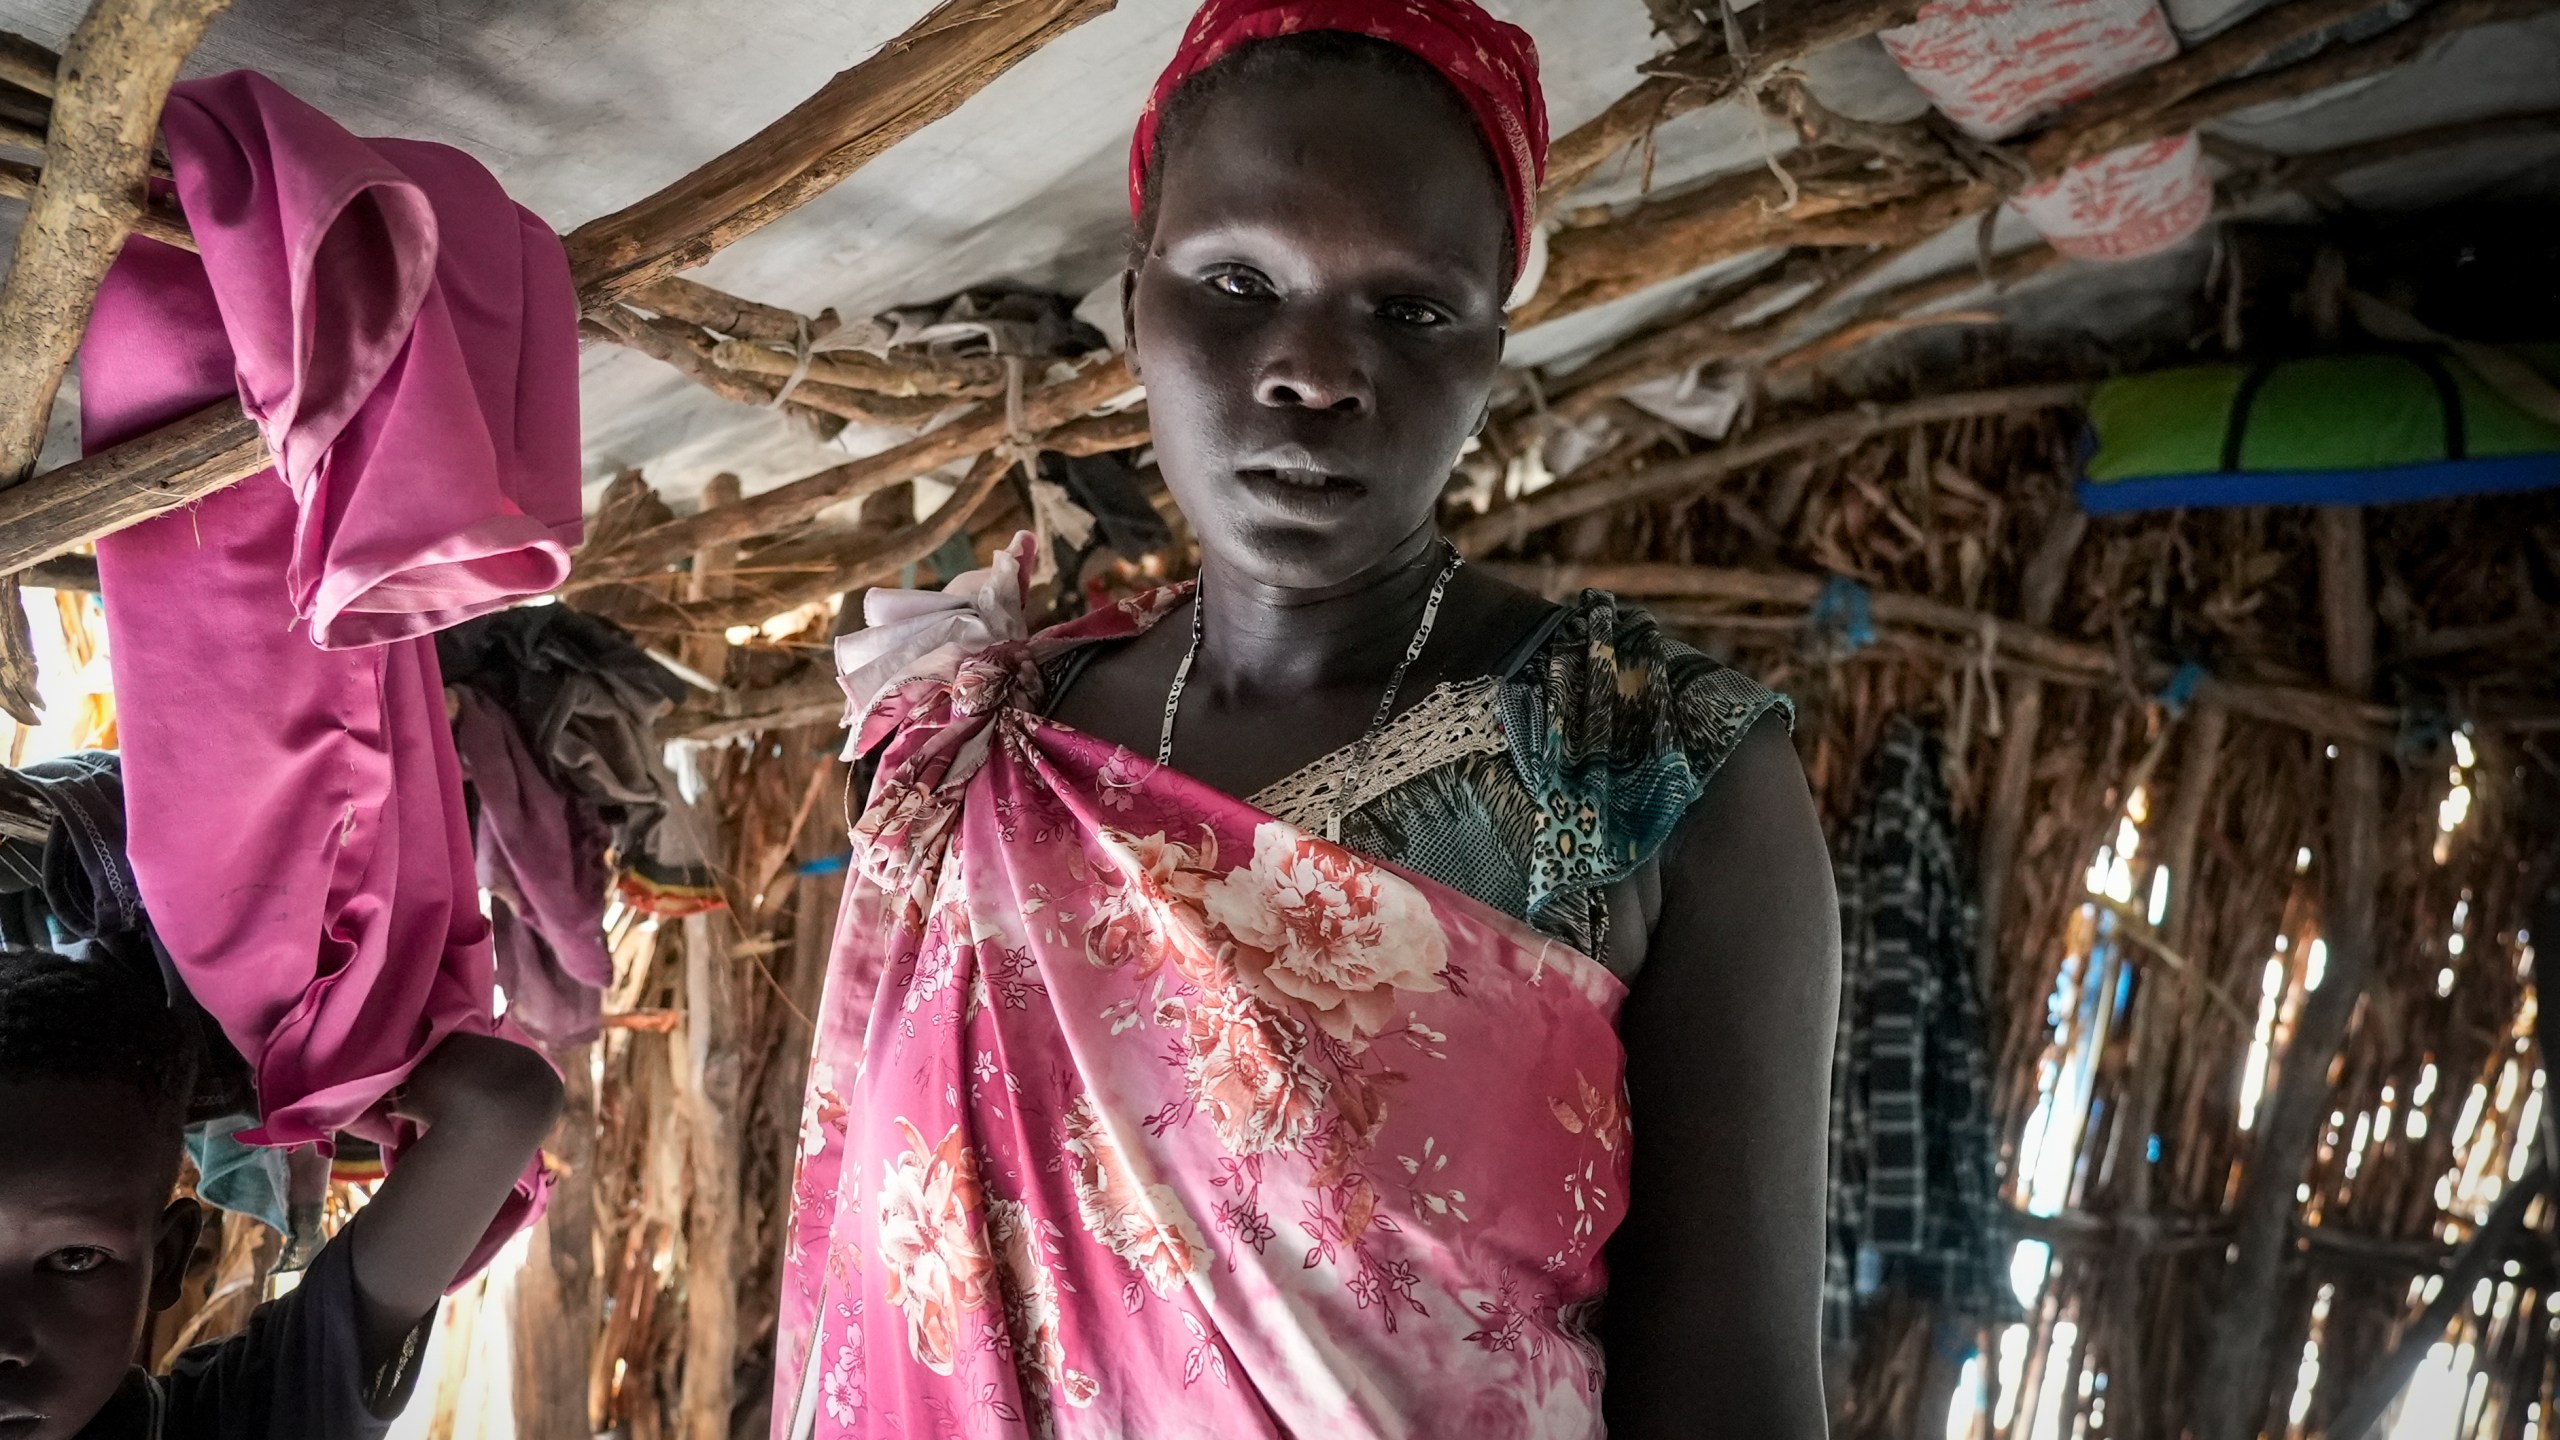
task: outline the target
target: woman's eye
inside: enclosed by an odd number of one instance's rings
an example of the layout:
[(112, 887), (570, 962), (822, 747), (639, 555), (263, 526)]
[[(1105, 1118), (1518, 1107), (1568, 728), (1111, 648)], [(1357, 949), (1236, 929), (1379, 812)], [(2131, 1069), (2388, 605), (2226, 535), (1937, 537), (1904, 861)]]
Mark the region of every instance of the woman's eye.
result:
[(1265, 298), (1272, 293), (1270, 286), (1260, 277), (1249, 272), (1229, 270), (1217, 272), (1208, 277), (1207, 284), (1218, 292), (1234, 298), (1247, 299)]
[(59, 1274), (80, 1274), (92, 1271), (106, 1264), (111, 1258), (108, 1252), (97, 1247), (73, 1246), (51, 1252), (43, 1258), (41, 1265), (45, 1270)]
[(1436, 326), (1446, 323), (1446, 316), (1434, 307), (1415, 301), (1395, 301), (1383, 306), (1380, 313), (1386, 318), (1396, 323), (1421, 328)]

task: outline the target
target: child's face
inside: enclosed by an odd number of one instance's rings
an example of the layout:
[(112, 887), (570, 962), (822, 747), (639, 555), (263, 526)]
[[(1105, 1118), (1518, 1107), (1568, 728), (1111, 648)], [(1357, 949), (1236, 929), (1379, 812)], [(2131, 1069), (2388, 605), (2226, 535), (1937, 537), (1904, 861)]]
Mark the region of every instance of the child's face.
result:
[(172, 1135), (152, 1118), (141, 1097), (117, 1085), (90, 1082), (0, 1082), (0, 1440), (69, 1440), (110, 1400), (134, 1358), (147, 1313), (173, 1303), (202, 1219), (193, 1201), (171, 1201)]

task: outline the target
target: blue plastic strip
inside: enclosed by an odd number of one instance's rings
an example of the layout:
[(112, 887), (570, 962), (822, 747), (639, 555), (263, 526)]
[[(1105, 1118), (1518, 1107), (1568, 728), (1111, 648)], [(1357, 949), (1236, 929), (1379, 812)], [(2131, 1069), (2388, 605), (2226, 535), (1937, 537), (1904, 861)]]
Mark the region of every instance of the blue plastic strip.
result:
[(804, 875), (823, 875), (845, 872), (849, 867), (851, 852), (821, 857), (804, 862), (797, 869), (797, 873)]
[(2470, 495), (2514, 493), (2560, 486), (2560, 453), (2442, 462), (2377, 469), (2288, 472), (2206, 473), (2097, 482), (2084, 479), (2076, 485), (2080, 505), (2089, 514), (2114, 514), (2177, 508), (2334, 504), (2391, 504)]
[(1808, 617), (1814, 627), (1834, 632), (1853, 653), (1875, 642), (1876, 637), (1870, 594), (1865, 586), (1851, 577), (1834, 575), (1827, 580)]
[(2196, 689), (2209, 676), (2204, 667), (2193, 662), (2183, 663), (2159, 693), (2158, 698), (2173, 717), (2181, 716), (2192, 702)]

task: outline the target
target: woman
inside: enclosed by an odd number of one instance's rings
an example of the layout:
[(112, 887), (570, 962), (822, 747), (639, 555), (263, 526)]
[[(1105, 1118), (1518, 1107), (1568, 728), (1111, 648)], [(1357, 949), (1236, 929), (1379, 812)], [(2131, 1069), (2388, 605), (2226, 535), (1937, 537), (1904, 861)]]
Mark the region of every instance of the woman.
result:
[(1599, 1436), (1643, 1437), (1821, 1435), (1817, 1345), (1826, 1093), (1838, 947), (1827, 858), (1777, 697), (1677, 644), (1603, 593), (1558, 608), (1456, 563), (1434, 513), (1465, 440), (1484, 422), (1543, 163), (1545, 124), (1529, 39), (1462, 0), (1215, 0), (1197, 16), (1140, 129), (1131, 172), (1140, 235), (1123, 294), (1163, 472), (1201, 544), (1201, 580), (1033, 637), (1021, 625), (1028, 540), (941, 595), (876, 591), (838, 659), (878, 781), (862, 818), (813, 1072), (780, 1341), (778, 1435)]

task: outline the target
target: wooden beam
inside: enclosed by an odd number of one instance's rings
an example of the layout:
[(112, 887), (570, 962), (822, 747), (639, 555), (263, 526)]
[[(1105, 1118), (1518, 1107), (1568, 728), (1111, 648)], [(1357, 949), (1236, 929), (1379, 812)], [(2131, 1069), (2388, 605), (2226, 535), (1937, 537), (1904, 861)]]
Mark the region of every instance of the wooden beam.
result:
[[(1748, 283), (1723, 290), (1689, 317), (1616, 348), (1566, 376), (1571, 387), (1548, 401), (1547, 414), (1567, 422), (1589, 416), (1633, 386), (1715, 360), (1781, 371), (1821, 363), (1884, 333), (1886, 327), (1905, 327), (1913, 313), (1988, 285), (2000, 290), (2060, 265), (2065, 257), (2041, 243), (1996, 259), (1988, 268), (1968, 266), (1881, 291), (1867, 298), (1839, 329), (1790, 345), (1805, 330), (1801, 323), (1837, 296), (1909, 251), (1907, 246), (1887, 246), (1865, 255), (1802, 249)], [(1736, 321), (1809, 282), (1815, 288), (1780, 312), (1738, 327)]]
[(669, 277), (631, 290), (621, 297), (624, 302), (668, 318), (676, 319), (738, 339), (787, 344), (829, 337), (841, 327), (832, 310), (808, 318), (783, 308), (751, 302), (683, 277)]
[(730, 909), (684, 917), (685, 1016), (680, 1046), (675, 1047), (678, 1102), (685, 1115), (686, 1173), (683, 1369), (671, 1440), (729, 1440), (740, 1336), (738, 1297), (742, 1219), (739, 1213), (743, 1164), (741, 962), (735, 954), (739, 921)]
[(891, 147), (944, 116), (1055, 38), (1114, 8), (1114, 0), (946, 0), (899, 37), (744, 143), (645, 200), (580, 226), (566, 238), (580, 292), (591, 305), (699, 265), (721, 249), (795, 209)]
[(19, 578), (26, 586), (93, 593), (99, 592), (98, 564), (94, 556), (73, 554), (60, 556), (41, 562), (21, 573)]
[(1988, 265), (1969, 265), (1877, 292), (1861, 303), (1839, 328), (1770, 355), (1765, 362), (1773, 374), (1831, 361), (1885, 334), (1897, 333), (1930, 307), (1988, 287), (1996, 294), (2066, 264), (2066, 256), (2040, 242), (1991, 260)]
[[(2374, 941), (2380, 856), (2382, 754), (2376, 748), (2341, 746), (2331, 764), (2327, 853), (2320, 856), (2320, 930), (2327, 957), (2323, 983), (2306, 997), (2255, 1127), (2255, 1147), (2246, 1160), (2237, 1212), (2237, 1233), (2191, 1414), (2201, 1440), (2247, 1440), (2257, 1434), (2267, 1407), (2272, 1344), (2283, 1294), (2280, 1274), (2298, 1205), (2296, 1191), (2331, 1110), (2331, 1070), (2375, 967)], [(2325, 506), (2314, 513), (2324, 636), (2331, 688), (2359, 699), (2370, 696), (2375, 676), (2375, 615), (2370, 592), (2368, 547), (2361, 509)]]
[(9, 573), (65, 552), (115, 530), (191, 502), (268, 467), (272, 463), (256, 426), (228, 399), (185, 418), (0, 493), (0, 575)]
[(2488, 1218), (2461, 1247), (2443, 1273), (2435, 1296), (2419, 1317), (2396, 1338), (2391, 1349), (2379, 1364), (2365, 1371), (2324, 1434), (2326, 1440), (2362, 1440), (2374, 1433), (2456, 1318), (2472, 1303), (2475, 1287), (2500, 1264), (2523, 1229), (2533, 1203), (2551, 1191), (2553, 1174), (2548, 1157), (2536, 1158), (2523, 1177), (2503, 1192)]
[(0, 81), (49, 100), (56, 94), (60, 56), (47, 48), (14, 32), (0, 31)]
[[(182, 215), (174, 206), (146, 199), (137, 212), (130, 232), (194, 253), (198, 246)], [(43, 171), (37, 167), (16, 161), (0, 160), (0, 198), (30, 202), (41, 186)]]
[[(1979, 881), (1980, 914), (1977, 926), (1976, 983), (1981, 995), (2001, 995), (1998, 975), (2011, 883), (2027, 821), (2045, 697), (2041, 683), (2028, 680), (2013, 687), (2006, 699), (2001, 745), (1985, 815)], [(2022, 575), (2020, 603), (2024, 623), (2042, 629), (2054, 622), (2073, 561), (2086, 534), (2088, 519), (2074, 503), (2049, 518)], [(2106, 671), (2115, 672), (2115, 657), (2108, 653)]]
[[(1940, 174), (1908, 169), (1871, 173), (1863, 156), (1833, 157), (1816, 168), (1799, 163), (1793, 200), (1786, 185), (1764, 168), (1730, 174), (1681, 195), (1650, 202), (1622, 219), (1560, 232), (1551, 239), (1549, 265), (1536, 297), (1511, 317), (1520, 331), (1614, 301), (1753, 251), (1774, 246), (1843, 246), (1906, 239), (1919, 222), (1887, 207), (1895, 202), (1950, 194)], [(1984, 205), (1997, 200), (1997, 190), (1981, 184)], [(1960, 191), (1964, 204), (1972, 201), (1971, 191)]]
[(685, 706), (660, 724), (657, 731), (664, 739), (714, 742), (799, 726), (840, 721), (847, 705), (845, 694), (831, 672), (759, 690), (724, 691), (703, 703)]
[[(1613, 156), (1644, 140), (1667, 121), (1716, 103), (1746, 88), (1755, 91), (1774, 74), (1829, 46), (1910, 22), (1923, 0), (1819, 0), (1815, 4), (1788, 6), (1765, 34), (1747, 38), (1751, 54), (1740, 64), (1732, 58), (1720, 31), (1692, 35), (1684, 29), (1658, 26), (1678, 48), (1647, 66), (1648, 78), (1591, 120), (1558, 137), (1552, 145), (1542, 201), (1550, 209), (1573, 192)], [(1780, 7), (1768, 6), (1749, 11), (1746, 25)]]
[[(989, 405), (965, 413), (940, 428), (875, 456), (838, 466), (758, 494), (717, 511), (698, 514), (646, 532), (600, 555), (582, 557), (568, 584), (571, 589), (652, 572), (677, 562), (712, 540), (741, 540), (802, 524), (833, 505), (863, 497), (987, 451), (1006, 441), (1011, 431), (1003, 407)], [(1123, 359), (1114, 358), (1061, 383), (1032, 392), (1024, 400), (1022, 422), (1027, 433), (1034, 436), (1067, 423), (1130, 391), (1136, 385)]]
[[(1758, 169), (1729, 175), (1688, 194), (1648, 204), (1623, 218), (1557, 235), (1540, 295), (1513, 318), (1522, 329), (1663, 284), (1748, 251), (1772, 245), (1888, 243), (1922, 238), (1999, 203), (2003, 191), (1988, 180), (1944, 168), (1905, 167), (1825, 178), (1818, 155), (1811, 166), (1796, 160), (1802, 194), (1792, 201), (1778, 178)], [(2547, 12), (2560, 0), (2449, 0), (2372, 39), (2331, 47), (2305, 61), (2260, 73), (2249, 73), (2286, 48), (2378, 7), (2385, 0), (2288, 0), (2188, 51), (2076, 103), (2033, 139), (2010, 151), (2034, 174), (2045, 177), (2115, 148), (2184, 131), (2250, 106), (2306, 94), (2403, 63), (2426, 45), (2461, 30)]]
[(65, 48), (46, 144), (47, 164), (32, 186), (8, 277), (0, 287), (0, 331), (10, 342), (0, 349), (0, 489), (17, 485), (32, 467), (42, 444), (59, 383), (79, 347), (100, 282), (143, 212), (150, 156), (163, 105), (181, 64), (228, 0), (96, 0)]
[(774, 398), (774, 389), (720, 369), (669, 325), (655, 324), (619, 306), (601, 306), (586, 313), (581, 330), (591, 337), (611, 340), (655, 359), (723, 399), (748, 407), (766, 408)]
[(554, 1055), (565, 1088), (562, 1113), (543, 1149), (558, 1160), (549, 1205), (528, 1238), (528, 1251), (509, 1296), (512, 1414), (519, 1432), (531, 1436), (592, 1436), (597, 1428), (589, 1411), (589, 1378), (602, 1317), (594, 1256), (599, 1108), (592, 1046), (580, 1046)]
[(725, 400), (751, 408), (773, 410), (803, 427), (820, 442), (831, 440), (847, 423), (892, 430), (919, 429), (963, 403), (952, 397), (909, 397), (849, 389), (832, 384), (804, 380), (776, 407), (781, 385), (765, 376), (731, 369), (717, 362), (721, 349), (741, 342), (719, 342), (691, 323), (662, 318), (651, 321), (619, 306), (605, 306), (589, 311), (583, 322), (587, 334), (615, 341), (658, 360)]
[(2086, 397), (2088, 386), (2074, 381), (1955, 393), (1882, 406), (1859, 406), (1805, 419), (1734, 439), (1714, 449), (1626, 472), (1564, 481), (1456, 526), (1450, 536), (1463, 555), (1484, 556), (1533, 532), (1597, 511), (1688, 494), (1727, 476), (1801, 449), (1852, 443), (1882, 432), (1958, 419), (2078, 406)]
[[(2111, 1176), (2118, 1214), (2135, 1227), (2157, 1226), (2152, 1142), (2168, 1077), (2169, 1051), (2199, 1023), (2201, 995), (2221, 996), (2236, 1027), (2248, 1026), (2249, 1017), (2200, 974), (2181, 969), (2169, 977), (2143, 972), (2137, 986), (2127, 1045), (2128, 1094), (2114, 1119)], [(2161, 916), (2159, 941), (2191, 954), (2195, 856), (2208, 806), (2220, 797), (2220, 773), (2230, 715), (2218, 706), (2204, 705), (2185, 717), (2179, 764), (2162, 828), (2154, 887), (2164, 872), (2169, 879), (2168, 908)], [(2113, 1257), (2108, 1300), (2118, 1330), (2111, 1363), (2127, 1397), (2136, 1397), (2119, 1423), (2122, 1440), (2150, 1440), (2148, 1404), (2153, 1377), (2163, 1370), (2144, 1321), (2158, 1292), (2157, 1269), (2141, 1251), (2129, 1246)], [(2123, 935), (2141, 936), (2138, 914), (2119, 917)]]
[(2057, 122), (2017, 148), (2036, 175), (2049, 176), (2087, 159), (2189, 127), (2163, 124), (2163, 116), (2176, 106), (2221, 83), (2266, 64), (2278, 54), (2379, 8), (2390, 0), (2287, 0), (2267, 7), (2194, 48), (2125, 77), (2073, 104)]
[(1151, 421), (1146, 407), (1142, 403), (1127, 409), (1072, 421), (1043, 435), (1039, 447), (1042, 451), (1077, 457), (1125, 451), (1151, 443)]
[[(2560, 0), (2444, 0), (2380, 34), (2357, 42), (2333, 45), (2300, 63), (2220, 83), (2176, 103), (2133, 132), (2135, 141), (2181, 132), (2241, 110), (2311, 94), (2401, 66), (2443, 40), (2467, 30), (2520, 21), (2560, 10)], [(2057, 149), (2054, 154), (2076, 154), (2083, 159), (2102, 150)], [(2293, 8), (2288, 4), (2269, 14)]]
[[(766, 573), (728, 597), (676, 606), (669, 623), (688, 633), (722, 634), (731, 626), (756, 624), (797, 606), (893, 580), (909, 565), (921, 563), (961, 532), (1004, 482), (1015, 462), (999, 450), (983, 455), (963, 483), (924, 521), (863, 544), (783, 579)], [(774, 554), (784, 546), (757, 553), (754, 563), (759, 570), (784, 570), (793, 562), (818, 558), (796, 546), (782, 558)]]
[[(2031, 562), (2021, 610), (2048, 617), (2042, 622), (2001, 617), (1924, 597), (1888, 591), (1870, 592), (1871, 612), (1880, 625), (1949, 636), (1976, 648), (1989, 638), (1992, 663), (2058, 683), (2087, 687), (2155, 689), (2169, 681), (2176, 667), (2153, 660), (2128, 677), (2112, 648), (2057, 635), (2048, 628), (2078, 537), (2075, 526), (2063, 520), (2049, 529)], [(1568, 565), (1487, 561), (1486, 572), (1551, 596), (1566, 596), (1588, 587), (1610, 590), (1647, 603), (1685, 627), (1762, 631), (1798, 627), (1833, 577), (1823, 574), (1671, 564)], [(2397, 735), (2397, 713), (2372, 701), (2312, 687), (2208, 678), (2197, 685), (2197, 700), (2242, 716), (2377, 750), (2390, 745)], [(1777, 617), (1733, 613), (1730, 604), (1771, 607), (1788, 613)], [(1992, 847), (1986, 842), (1985, 873), (1991, 872)], [(1683, 605), (1695, 601), (1718, 602), (1717, 607)]]
[[(1771, 374), (1829, 363), (1872, 342), (1929, 322), (1921, 311), (1989, 284), (2001, 290), (2064, 265), (2068, 259), (2040, 242), (1997, 258), (1988, 267), (1968, 266), (1876, 293), (1833, 329), (1787, 345), (1787, 332), (1805, 335), (1797, 319), (1813, 314), (1826, 299), (1820, 291), (1768, 320), (1737, 331), (1704, 312), (1619, 347), (1566, 377), (1576, 387), (1549, 398), (1548, 414), (1570, 420), (1593, 412), (1628, 386), (1712, 359), (1764, 366)], [(2314, 187), (2358, 168), (2488, 140), (2560, 132), (2560, 111), (2535, 111), (2464, 121), (2342, 147), (2281, 158), (2225, 180), (2226, 203), (2236, 208), (2271, 190)], [(1948, 317), (1949, 323), (1983, 323), (1988, 316)], [(1821, 252), (1799, 250), (1789, 257), (1794, 264)], [(1908, 246), (1879, 250), (1879, 256), (1906, 252)]]
[[(802, 376), (807, 381), (899, 397), (933, 396), (983, 398), (1001, 394), (1005, 383), (1002, 362), (992, 357), (920, 362), (904, 358), (880, 359), (856, 350), (813, 355)], [(787, 378), (799, 367), (793, 355), (757, 342), (733, 340), (720, 343), (711, 355), (715, 363), (730, 370), (772, 378)]]
[(2225, 185), (2251, 194), (2323, 186), (2339, 177), (2366, 168), (2437, 151), (2493, 140), (2560, 133), (2560, 108), (2478, 118), (2300, 155), (2279, 157), (2260, 170), (2232, 177)]
[[(687, 602), (695, 604), (726, 599), (738, 591), (739, 548), (734, 542), (712, 542), (696, 553), (684, 584)], [(729, 645), (722, 631), (690, 634), (681, 641), (681, 657), (689, 668), (725, 686)], [(742, 496), (741, 482), (735, 474), (725, 473), (714, 475), (701, 492), (701, 507), (710, 510), (737, 503)]]
[[(1112, 0), (951, 0), (762, 133), (657, 195), (572, 232), (572, 259), (582, 260), (580, 303), (593, 308), (646, 287), (654, 306), (725, 306), (742, 327), (780, 313), (672, 279), (672, 270), (699, 263), (723, 246), (777, 218), (962, 101), (1050, 39), (1112, 8)], [(0, 575), (167, 510), (267, 467), (262, 448), (251, 464), (238, 446), (257, 443), (256, 430), (232, 401), (209, 411), (42, 477), (19, 490), (68, 490), (12, 509), (0, 495)], [(113, 0), (120, 8), (216, 10), (225, 0)], [(101, 492), (102, 480), (134, 488), (130, 498)], [(659, 564), (673, 563), (694, 548), (688, 541)]]
[[(21, 487), (40, 454), (59, 387), (84, 335), (100, 282), (144, 210), (151, 154), (162, 108), (180, 65), (228, 0), (95, 0), (66, 46), (49, 93), (53, 102), (45, 141), (48, 163), (40, 175), (12, 166), (27, 203), (6, 279), (0, 285), (0, 459), (0, 500)], [(0, 567), (0, 710), (23, 724), (33, 724), (41, 711), (31, 633), (11, 567)], [(42, 84), (30, 45), (0, 46), (21, 78)]]
[[(1552, 418), (1572, 423), (1596, 413), (1630, 389), (1651, 380), (1686, 371), (1707, 360), (1746, 360), (1768, 345), (1788, 315), (1799, 313), (1849, 272), (1865, 268), (1865, 256), (1805, 248), (1704, 295), (1681, 316), (1620, 343), (1562, 377), (1544, 407)], [(1762, 318), (1764, 312), (1798, 290), (1808, 292), (1781, 315)]]

